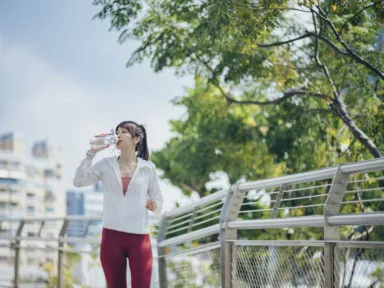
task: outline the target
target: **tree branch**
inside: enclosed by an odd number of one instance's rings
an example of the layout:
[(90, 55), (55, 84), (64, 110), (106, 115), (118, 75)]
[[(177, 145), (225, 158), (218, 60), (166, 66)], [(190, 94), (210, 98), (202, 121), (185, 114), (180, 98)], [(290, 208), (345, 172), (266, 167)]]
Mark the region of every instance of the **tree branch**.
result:
[(261, 44), (257, 43), (255, 44), (262, 48), (267, 48), (277, 46), (279, 46), (297, 41), (303, 39), (310, 37), (313, 37), (321, 40), (325, 42), (326, 43), (338, 53), (345, 56), (350, 56), (348, 52), (342, 50), (335, 45), (330, 39), (309, 31), (306, 32), (306, 33), (299, 37), (284, 41), (266, 44)]
[(311, 36), (309, 33), (307, 33), (303, 35), (296, 38), (294, 38), (289, 40), (278, 42), (267, 44), (262, 44), (256, 43), (256, 45), (262, 48), (267, 48), (277, 46), (279, 46), (290, 43), (303, 39), (307, 38)]
[[(217, 82), (217, 80), (210, 81), (214, 86), (218, 88), (222, 95), (227, 101), (228, 104), (233, 104), (231, 103), (246, 105), (259, 105), (257, 106), (274, 105), (272, 104), (278, 105), (284, 101), (289, 99), (295, 96), (310, 96), (320, 98), (324, 100), (328, 99), (327, 95), (304, 90), (294, 90), (284, 93), (284, 96), (273, 100), (267, 101), (242, 100), (238, 100), (234, 98), (228, 93), (226, 93), (223, 89)], [(200, 62), (212, 73), (214, 73), (214, 71), (210, 65), (205, 61), (201, 59), (198, 55), (195, 55), (196, 59)]]
[(224, 92), (223, 89), (214, 83), (213, 83), (220, 91), (222, 95), (226, 98), (228, 104), (232, 104), (232, 103), (244, 105), (256, 105), (260, 106), (273, 105), (278, 105), (287, 100), (295, 96), (310, 96), (317, 97), (322, 99), (326, 99), (327, 97), (326, 95), (318, 93), (316, 93), (304, 90), (294, 90), (284, 93), (284, 96), (281, 97), (273, 100), (265, 101), (243, 100), (239, 100), (235, 99), (227, 93)]
[(363, 8), (355, 14), (346, 20), (346, 21), (339, 30), (338, 32), (340, 35), (342, 31), (351, 20), (357, 16), (362, 12), (377, 5), (377, 4), (384, 3), (384, 1), (382, 0), (378, 0), (380, 1), (375, 2), (370, 5), (367, 6)]
[[(343, 102), (340, 98), (334, 82), (326, 65), (321, 62), (318, 55), (315, 58), (317, 64), (324, 72), (333, 89), (334, 98), (331, 99), (326, 95), (303, 90), (295, 90), (284, 93), (283, 97), (274, 100), (266, 101), (259, 101), (245, 100), (243, 101), (234, 99), (230, 94), (226, 93), (218, 83), (216, 79), (212, 82), (219, 90), (224, 98), (226, 99), (228, 104), (232, 103), (246, 105), (256, 105), (260, 106), (273, 104), (277, 105), (286, 100), (298, 95), (307, 96), (315, 96), (327, 101), (332, 100), (329, 105), (330, 109), (344, 122), (356, 139), (366, 147), (375, 158), (380, 158), (382, 154), (380, 151), (363, 131), (359, 129), (351, 118)], [(212, 74), (214, 71), (207, 62), (203, 60), (197, 55), (196, 56), (197, 60), (201, 62)], [(315, 53), (316, 55), (318, 52), (318, 47), (317, 45)], [(322, 29), (318, 32), (321, 33)]]
[[(322, 63), (319, 57), (319, 44), (318, 39), (320, 39), (316, 37), (315, 50), (315, 61), (317, 65), (321, 68), (326, 76), (332, 87), (333, 91), (334, 98), (337, 98), (338, 96), (338, 92), (335, 85), (333, 80), (330, 75), (328, 68)], [(314, 15), (315, 11), (312, 9), (311, 8), (313, 21), (316, 36), (321, 36), (322, 30), (323, 25), (320, 25), (321, 28), (318, 35), (317, 32), (317, 26), (316, 21)]]
[(342, 55), (350, 57), (349, 53), (346, 51), (341, 50), (341, 49), (334, 44), (331, 40), (321, 35), (317, 34), (313, 32), (308, 32), (310, 31), (306, 32), (313, 37), (317, 38), (321, 40), (327, 44), (332, 48), (338, 53)]
[(350, 117), (348, 112), (343, 101), (339, 98), (336, 98), (331, 105), (336, 110), (338, 114), (354, 136), (358, 139), (360, 143), (362, 143), (375, 158), (379, 158), (383, 157), (381, 152), (370, 139), (362, 130), (358, 128), (354, 122)]
[[(298, 8), (280, 7), (266, 8), (264, 7), (260, 8), (260, 5), (259, 5), (255, 3), (248, 3), (240, 4), (242, 3), (237, 3), (234, 5), (232, 4), (230, 8), (234, 8), (238, 7), (252, 9), (253, 11), (260, 12), (264, 12), (269, 10), (272, 11), (280, 11), (278, 10), (285, 11), (297, 11), (306, 13), (310, 13), (310, 11), (304, 10)], [(226, 1), (227, 4), (228, 2), (228, 6), (230, 1)]]
[[(320, 38), (316, 37), (315, 42), (315, 59), (318, 63), (319, 59), (319, 43), (318, 39)], [(315, 34), (317, 35), (321, 35), (322, 26), (320, 26), (320, 33), (317, 32), (317, 26), (316, 19), (314, 15), (314, 13), (311, 9), (312, 18), (314, 26)]]
[[(362, 64), (377, 75), (382, 79), (384, 80), (384, 73), (379, 70), (370, 63), (352, 51), (350, 47), (345, 43), (341, 36), (337, 31), (335, 27), (329, 18), (321, 8), (320, 6), (317, 6), (324, 16), (324, 17), (321, 18), (324, 19), (331, 28), (331, 29), (335, 35), (339, 43), (346, 49), (348, 53), (347, 53), (349, 57), (355, 59), (358, 63)], [(313, 10), (312, 7), (311, 10)]]
[(321, 11), (323, 15), (314, 10), (315, 9), (310, 8), (311, 12), (319, 16), (319, 18), (325, 21), (331, 28), (336, 37), (338, 42), (344, 47), (346, 51), (343, 50), (338, 47), (329, 39), (321, 35), (321, 33), (314, 32), (307, 31), (306, 33), (298, 37), (284, 41), (277, 42), (266, 44), (255, 43), (256, 45), (262, 48), (268, 48), (272, 47), (279, 46), (291, 43), (310, 37), (315, 37), (317, 41), (319, 39), (326, 43), (338, 53), (345, 56), (349, 57), (353, 59), (357, 62), (361, 64), (384, 80), (384, 73), (379, 70), (366, 60), (352, 51), (352, 49), (344, 42), (339, 33), (336, 29), (333, 24), (325, 13), (321, 8), (322, 7), (317, 6), (320, 11)]
[[(340, 98), (335, 84), (330, 74), (327, 66), (322, 63), (318, 55), (318, 44), (315, 47), (315, 59), (318, 66), (322, 69), (328, 80), (333, 90), (334, 97), (329, 105), (336, 115), (340, 117), (341, 119), (351, 132), (354, 136), (364, 147), (368, 149), (371, 154), (376, 158), (383, 157), (380, 151), (370, 139), (362, 130), (357, 127), (355, 123), (351, 118), (348, 111), (345, 106), (344, 101)], [(319, 34), (322, 34), (322, 29), (320, 29)], [(314, 22), (315, 28), (316, 32), (316, 22)], [(319, 26), (322, 27), (322, 25)]]

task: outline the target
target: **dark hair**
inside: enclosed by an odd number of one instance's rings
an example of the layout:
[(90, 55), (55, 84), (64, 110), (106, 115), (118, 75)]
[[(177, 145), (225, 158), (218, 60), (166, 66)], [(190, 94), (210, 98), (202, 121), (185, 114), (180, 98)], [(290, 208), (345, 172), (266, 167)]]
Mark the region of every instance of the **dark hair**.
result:
[(116, 134), (119, 127), (122, 128), (127, 129), (132, 136), (133, 137), (139, 137), (140, 141), (136, 144), (135, 151), (138, 151), (137, 156), (143, 158), (141, 159), (148, 160), (149, 158), (149, 154), (147, 142), (147, 136), (146, 131), (143, 125), (140, 125), (135, 122), (131, 121), (124, 121), (117, 125), (116, 130)]

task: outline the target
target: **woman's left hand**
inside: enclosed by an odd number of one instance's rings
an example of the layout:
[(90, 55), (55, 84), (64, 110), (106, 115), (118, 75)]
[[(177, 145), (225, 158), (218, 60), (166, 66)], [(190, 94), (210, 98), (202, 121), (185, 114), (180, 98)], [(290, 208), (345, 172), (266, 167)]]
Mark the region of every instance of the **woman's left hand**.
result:
[(157, 208), (157, 206), (156, 201), (152, 200), (148, 199), (150, 200), (147, 200), (145, 207), (149, 210), (153, 212), (155, 212)]

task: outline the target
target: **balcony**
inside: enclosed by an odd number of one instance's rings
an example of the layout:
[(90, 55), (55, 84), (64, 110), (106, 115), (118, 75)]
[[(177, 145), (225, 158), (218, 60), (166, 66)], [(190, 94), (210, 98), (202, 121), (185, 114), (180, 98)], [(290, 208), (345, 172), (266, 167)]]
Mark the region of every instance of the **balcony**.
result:
[(18, 179), (20, 179), (21, 180), (27, 178), (25, 177), (26, 175), (24, 171), (13, 170), (10, 170), (0, 169), (0, 178)]

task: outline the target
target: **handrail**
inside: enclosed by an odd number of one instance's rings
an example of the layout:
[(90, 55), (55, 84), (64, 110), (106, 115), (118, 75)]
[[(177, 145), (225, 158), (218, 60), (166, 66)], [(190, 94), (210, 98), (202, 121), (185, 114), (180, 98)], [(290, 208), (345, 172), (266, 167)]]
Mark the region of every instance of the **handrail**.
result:
[(319, 170), (315, 170), (310, 172), (306, 172), (295, 174), (284, 176), (262, 180), (255, 181), (242, 184), (241, 183), (239, 187), (241, 191), (247, 191), (257, 189), (265, 189), (274, 187), (279, 186), (283, 184), (295, 184), (304, 183), (310, 181), (317, 181), (332, 178), (337, 168), (336, 166), (331, 168), (327, 168)]
[[(384, 225), (384, 211), (365, 212), (350, 214), (340, 214), (340, 206), (381, 202), (380, 195), (382, 189), (374, 188), (381, 183), (382, 177), (371, 176), (363, 178), (368, 184), (374, 179), (374, 186), (364, 186), (363, 180), (351, 181), (350, 175), (384, 171), (384, 158), (343, 164), (338, 166), (262, 180), (236, 184), (204, 197), (193, 203), (165, 212), (161, 215), (151, 214), (149, 221), (159, 223), (157, 242), (161, 287), (166, 287), (167, 259), (176, 255), (186, 255), (198, 251), (220, 248), (220, 259), (222, 283), (231, 283), (232, 279), (231, 264), (234, 246), (316, 246), (324, 248), (325, 284), (327, 288), (334, 280), (332, 275), (334, 267), (333, 250), (337, 247), (383, 247), (384, 242), (372, 242), (372, 244), (353, 241), (339, 241), (339, 227), (356, 225), (367, 226)], [(16, 249), (16, 258), (19, 257), (20, 243), (28, 241), (57, 242), (59, 247), (41, 248), (59, 251), (59, 255), (66, 250), (64, 243), (81, 243), (100, 244), (100, 236), (86, 237), (90, 223), (102, 221), (102, 216), (85, 216), (75, 215), (63, 217), (30, 217), (14, 218), (0, 217), (0, 227), (4, 223), (19, 223), (16, 235), (0, 233), (0, 240), (8, 240), (11, 246)], [(255, 229), (278, 229), (292, 227), (324, 227), (324, 240), (314, 240), (308, 241), (264, 240), (260, 241), (237, 239), (237, 231)], [(83, 237), (66, 236), (69, 224), (77, 221), (89, 222)], [(51, 221), (62, 221), (60, 235), (41, 237), (40, 233), (44, 226)], [(203, 247), (186, 250), (187, 245), (180, 249), (176, 247), (181, 244), (189, 244), (203, 238), (212, 239)], [(38, 235), (24, 236), (22, 228), (33, 223), (41, 223)], [(290, 209), (310, 211), (312, 215), (294, 216), (296, 212), (289, 214)], [(369, 199), (362, 198), (363, 192), (368, 193), (377, 193)], [(353, 201), (342, 201), (345, 195), (358, 198), (347, 198)], [(289, 204), (299, 200), (299, 205)], [(381, 207), (377, 204), (370, 207)], [(173, 248), (171, 254), (169, 247)], [(260, 215), (264, 216), (261, 220)]]
[(202, 198), (191, 204), (180, 207), (165, 213), (166, 217), (169, 218), (175, 217), (192, 211), (197, 207), (201, 207), (221, 199), (228, 193), (228, 189), (224, 189)]
[(197, 239), (215, 234), (219, 233), (220, 229), (220, 228), (219, 224), (215, 224), (217, 225), (210, 226), (197, 231), (192, 232), (184, 234), (185, 235), (178, 236), (168, 239), (165, 240), (158, 243), (158, 247), (165, 247), (182, 243), (188, 240), (189, 241)]
[[(76, 215), (71, 215), (67, 216), (59, 217), (51, 216), (47, 217), (43, 216), (39, 217), (39, 216), (17, 217), (0, 217), (0, 221), (13, 222), (20, 222), (22, 219), (26, 222), (31, 222), (52, 221), (62, 221), (66, 220), (71, 221), (100, 221), (102, 220), (102, 216), (96, 216)], [(159, 221), (161, 216), (157, 214), (152, 214), (150, 215), (149, 216), (149, 220), (154, 221)]]
[(332, 226), (362, 225), (384, 225), (384, 213), (362, 213), (358, 214), (336, 215), (326, 217), (326, 222), (324, 220), (324, 216), (308, 216), (272, 219), (241, 220), (233, 221), (229, 222), (227, 227), (231, 229), (259, 229), (276, 228), (299, 227), (324, 227), (326, 223)]
[[(345, 163), (338, 166), (284, 176), (244, 183), (239, 184), (237, 194), (245, 193), (251, 190), (263, 190), (284, 185), (295, 185), (327, 180), (331, 181), (338, 171), (344, 175), (348, 175), (356, 173), (363, 173), (384, 170), (384, 158), (370, 160), (352, 163)], [(291, 227), (303, 226), (304, 227), (324, 227), (326, 223), (324, 214), (313, 216), (271, 219), (238, 220), (234, 221), (224, 221), (228, 228), (237, 229), (248, 229), (264, 227)], [(164, 230), (165, 232), (169, 226), (174, 227), (173, 219), (181, 215), (195, 211), (204, 206), (227, 197), (230, 190), (231, 189), (227, 188), (202, 198), (191, 204), (179, 207), (164, 214), (166, 218)], [(173, 238), (181, 239), (190, 237), (195, 237), (196, 231), (184, 233), (182, 238), (177, 235), (159, 240), (159, 247), (165, 247), (167, 242), (175, 245), (182, 242), (178, 240), (172, 241)], [(325, 194), (321, 197), (315, 196), (296, 197), (283, 199), (282, 203), (286, 203), (287, 201), (307, 198), (312, 201), (315, 198), (322, 198), (324, 201), (329, 195)], [(352, 223), (358, 223), (358, 219), (353, 216), (339, 216), (343, 218), (328, 217), (328, 222), (331, 226), (333, 219), (347, 219)], [(191, 215), (182, 216), (184, 224), (193, 226), (192, 222), (197, 220)], [(296, 207), (301, 209), (313, 207), (323, 207), (327, 203), (323, 202), (309, 205)], [(246, 213), (254, 211), (271, 211), (272, 207), (268, 209), (259, 209), (240, 211), (240, 213)], [(374, 216), (363, 216), (370, 223), (377, 223)], [(330, 188), (331, 184), (313, 186), (313, 188), (322, 188), (326, 189)], [(286, 189), (286, 191), (304, 191), (305, 187), (298, 189)], [(242, 206), (251, 204), (243, 202)], [(277, 209), (284, 210), (284, 206)], [(295, 207), (287, 207), (293, 210)], [(344, 203), (339, 201), (338, 205)], [(370, 200), (361, 200), (364, 202)], [(197, 218), (203, 217), (203, 214)], [(179, 229), (181, 233), (183, 229)], [(178, 224), (179, 228), (182, 225)], [(211, 225), (218, 225), (213, 223)]]
[(316, 170), (308, 172), (299, 173), (290, 175), (273, 178), (245, 183), (240, 185), (240, 190), (245, 191), (256, 189), (264, 189), (278, 186), (284, 184), (297, 184), (306, 182), (311, 181), (315, 181), (327, 179), (333, 177), (339, 166), (341, 171), (346, 174), (363, 173), (377, 171), (384, 168), (384, 157), (378, 159), (362, 161), (360, 162), (342, 164), (338, 166)]
[[(334, 258), (334, 248), (342, 247), (382, 247), (384, 243), (374, 243), (370, 246), (366, 243), (358, 245), (352, 241), (339, 242), (339, 227), (351, 225), (384, 225), (384, 211), (373, 213), (340, 214), (340, 206), (358, 203), (362, 206), (371, 203), (380, 202), (380, 194), (368, 199), (361, 197), (362, 193), (371, 191), (376, 193), (377, 189), (362, 187), (350, 180), (350, 175), (357, 173), (380, 172), (384, 171), (384, 158), (373, 160), (342, 164), (335, 167), (326, 168), (313, 171), (239, 184), (222, 190), (184, 207), (180, 207), (166, 214), (159, 228), (163, 232), (158, 239), (158, 255), (162, 259), (159, 265), (159, 272), (162, 288), (167, 288), (167, 258), (172, 258), (174, 254), (188, 256), (183, 248), (178, 252), (167, 253), (166, 247), (174, 247), (181, 244), (216, 233), (220, 233), (220, 266), (222, 287), (232, 287), (234, 272), (232, 262), (236, 252), (234, 245), (250, 245), (250, 241), (237, 239), (237, 231), (248, 229), (263, 229), (297, 227), (322, 227), (324, 232), (324, 240), (318, 241), (289, 241), (267, 240), (253, 243), (252, 245), (279, 246), (317, 246), (322, 247), (324, 254), (324, 263), (325, 269), (323, 274), (325, 287), (333, 287), (334, 283), (338, 283), (338, 276), (334, 273), (337, 269)], [(172, 227), (185, 225), (191, 227), (196, 219), (200, 219), (215, 213), (208, 209), (205, 213), (196, 217), (196, 212), (208, 203), (212, 203), (219, 200), (224, 201), (221, 210), (220, 222), (197, 230), (166, 238), (168, 226)], [(279, 211), (291, 211), (291, 209), (311, 209), (313, 215), (290, 217), (279, 215)], [(358, 185), (356, 189), (350, 188), (359, 198), (352, 201), (343, 201), (348, 185)], [(238, 219), (238, 216), (263, 215), (259, 213), (271, 213), (270, 218), (262, 219)], [(291, 207), (287, 206), (294, 201), (305, 201), (301, 204)], [(381, 179), (369, 176), (369, 182)], [(319, 184), (313, 182), (324, 182)], [(249, 194), (250, 190), (254, 194)], [(263, 197), (268, 198), (259, 200)]]

